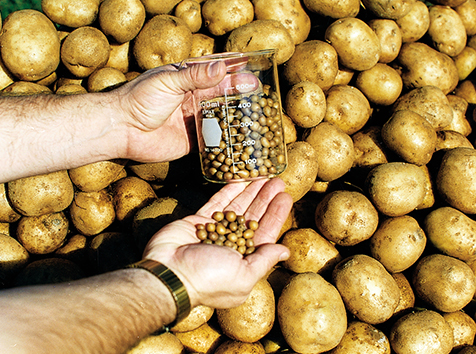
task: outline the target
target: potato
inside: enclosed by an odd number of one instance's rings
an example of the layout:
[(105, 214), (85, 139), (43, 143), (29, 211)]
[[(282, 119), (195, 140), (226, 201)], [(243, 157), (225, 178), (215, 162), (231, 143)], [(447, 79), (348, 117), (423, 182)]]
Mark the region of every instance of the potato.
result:
[(41, 175), (23, 178), (8, 182), (7, 187), (8, 197), (13, 208), (19, 213), (26, 216), (38, 216), (61, 211), (67, 208), (73, 200), (74, 194), (74, 188), (68, 175), (67, 171), (63, 170), (62, 171), (54, 172)]
[(147, 21), (135, 39), (133, 47), (133, 54), (134, 58), (141, 69), (146, 70), (163, 65), (180, 62), (188, 57), (191, 49), (192, 41), (192, 32), (186, 23), (181, 19), (174, 16), (166, 15), (157, 15)]
[(354, 76), (355, 71), (345, 67), (339, 64), (339, 68), (333, 84), (334, 85), (345, 85), (349, 84)]
[(476, 255), (476, 222), (468, 216), (455, 208), (449, 207), (439, 207), (430, 212), (426, 217), (424, 221), (424, 229), (427, 236), (432, 245), (445, 254), (459, 259), (464, 261), (468, 261)]
[(321, 353), (336, 347), (345, 333), (347, 325), (347, 317), (344, 303), (337, 289), (320, 275), (312, 272), (293, 275), (283, 290), (278, 300), (277, 311), (279, 323), (283, 336), (293, 351), (300, 353)]
[(204, 305), (200, 305), (195, 307), (190, 311), (189, 315), (182, 320), (170, 329), (173, 332), (187, 332), (196, 329), (210, 320), (215, 311), (214, 309)]
[(419, 114), (409, 110), (402, 109), (395, 111), (392, 115), (382, 127), (381, 131), (382, 139), (386, 146), (398, 155), (405, 161), (419, 166), (426, 165), (431, 159), (437, 143), (437, 135), (435, 130), (429, 122)]
[(0, 222), (5, 223), (10, 223), (18, 221), (20, 219), (21, 215), (13, 209), (8, 199), (6, 190), (5, 185), (3, 182), (1, 185), (0, 183)]
[(26, 9), (16, 11), (6, 18), (0, 33), (0, 52), (3, 63), (10, 73), (20, 80), (25, 81), (36, 81), (46, 77), (56, 70), (60, 62), (60, 42), (57, 30), (51, 20), (42, 13), (35, 10)]
[(402, 77), (403, 83), (405, 88), (410, 89), (426, 86), (435, 86), (439, 88), (446, 94), (454, 90), (458, 84), (458, 71), (454, 62), (449, 56), (434, 49), (422, 42), (412, 42), (403, 44), (396, 61), (403, 67)]
[(266, 354), (265, 350), (263, 346), (260, 342), (250, 343), (235, 341), (231, 340), (227, 340), (218, 347), (214, 354), (232, 354), (236, 353), (245, 354)]
[(36, 254), (45, 254), (52, 253), (62, 245), (67, 235), (69, 227), (69, 221), (63, 212), (52, 212), (54, 213), (45, 214), (38, 216), (27, 216), (23, 217), (19, 220), (16, 232), (16, 236), (18, 240), (29, 253)]
[(1, 93), (2, 96), (23, 96), (39, 94), (50, 94), (53, 92), (48, 87), (33, 82), (27, 81), (17, 81), (5, 88)]
[(322, 200), (318, 203), (315, 213), (315, 219), (316, 227), (326, 239), (341, 246), (353, 246), (370, 238), (377, 228), (379, 220), (378, 213), (370, 201), (362, 193), (353, 191), (342, 190), (338, 190), (326, 194)]
[(184, 346), (180, 341), (174, 334), (170, 333), (164, 333), (160, 335), (149, 335), (142, 339), (135, 345), (126, 352), (126, 354), (146, 354), (150, 353), (159, 352), (165, 354), (182, 354), (184, 351)]
[(55, 250), (54, 254), (61, 258), (67, 259), (75, 263), (84, 267), (89, 267), (89, 262), (90, 250), (88, 246), (86, 236), (78, 234), (76, 234), (67, 238), (61, 247)]
[(80, 192), (75, 193), (74, 199), (69, 208), (72, 223), (80, 233), (86, 236), (90, 236), (99, 234), (112, 224), (115, 219), (115, 211), (111, 195), (105, 190), (94, 192)]
[(41, 6), (42, 10), (47, 17), (57, 24), (72, 28), (75, 28), (92, 25), (96, 19), (99, 11), (100, 0), (80, 0), (76, 1), (62, 0), (41, 0)]
[(403, 85), (401, 77), (395, 69), (385, 64), (377, 63), (375, 66), (367, 70), (361, 72), (357, 75), (355, 85), (366, 97), (370, 102), (377, 105), (386, 106), (392, 105), (399, 98), (402, 91)]
[(154, 15), (168, 14), (172, 13), (172, 12), (175, 7), (181, 0), (163, 0), (159, 1), (151, 0), (141, 0), (146, 10), (146, 12), (149, 18), (156, 16)]
[(334, 47), (338, 55), (339, 62), (346, 67), (359, 71), (367, 70), (374, 66), (379, 61), (381, 50), (380, 41), (375, 32), (363, 21), (357, 18), (349, 17), (336, 20), (328, 26), (325, 32), (325, 40)]
[(347, 309), (360, 320), (369, 324), (377, 324), (382, 323), (389, 319), (393, 314), (398, 304), (400, 296), (400, 291), (398, 286), (395, 281), (382, 264), (375, 259), (364, 254), (355, 254), (344, 259), (334, 268), (332, 276), (333, 282), (341, 295)]
[(36, 260), (30, 263), (23, 269), (21, 271), (15, 279), (14, 284), (15, 287), (34, 285), (47, 284), (51, 284), (63, 282), (69, 282), (80, 279), (85, 277), (85, 274), (81, 267), (70, 260), (53, 257)]
[(328, 90), (334, 83), (338, 70), (338, 56), (336, 50), (329, 44), (323, 41), (317, 40), (310, 40), (297, 45), (292, 56), (283, 66), (283, 76), (290, 85), (294, 85), (302, 81), (309, 81), (317, 84), (324, 91)]
[(445, 150), (449, 150), (454, 148), (461, 147), (474, 148), (470, 141), (462, 134), (455, 131), (449, 130), (442, 131), (437, 131), (437, 142), (435, 147), (435, 151)]
[(68, 170), (69, 176), (76, 187), (85, 192), (92, 192), (101, 190), (109, 186), (112, 182), (116, 180), (123, 170), (127, 162), (125, 159), (113, 159), (115, 160), (100, 161)]
[(442, 130), (452, 122), (453, 118), (453, 111), (445, 94), (438, 86), (423, 86), (414, 89), (406, 93), (398, 98), (393, 107), (393, 111), (404, 110), (409, 110), (417, 113), (428, 121), (435, 130)]
[(380, 18), (396, 20), (408, 14), (416, 1), (414, 0), (390, 0), (392, 1), (384, 0), (362, 0), (363, 5), (370, 11)]
[(287, 146), (288, 164), (284, 172), (279, 176), (285, 182), (285, 191), (291, 195), (294, 202), (300, 200), (311, 188), (316, 178), (318, 171), (317, 152), (310, 143), (302, 141), (297, 141)]
[(1, 57), (1, 50), (0, 53), (0, 91), (4, 89), (13, 83), (15, 78), (14, 77), (5, 66)]
[(430, 25), (430, 19), (428, 7), (424, 2), (420, 1), (415, 1), (409, 12), (404, 16), (396, 20), (396, 22), (400, 28), (402, 37), (402, 43), (415, 42), (422, 38), (426, 33)]
[(58, 88), (55, 92), (55, 94), (60, 95), (80, 94), (88, 93), (87, 92), (87, 91), (83, 86), (75, 84), (70, 84), (66, 85), (63, 85)]
[(454, 91), (455, 95), (464, 99), (470, 104), (476, 104), (476, 91), (475, 84), (472, 80), (468, 80), (468, 79), (460, 82)]
[(186, 22), (193, 34), (201, 30), (202, 24), (201, 7), (198, 1), (192, 0), (184, 0), (179, 2), (174, 11), (174, 16), (180, 18)]
[(420, 168), (424, 173), (426, 178), (425, 185), (425, 196), (421, 204), (417, 206), (418, 207), (414, 210), (420, 210), (432, 207), (435, 203), (435, 196), (434, 185), (432, 177), (430, 174), (429, 169), (426, 164), (422, 166), (419, 166)]
[(296, 141), (297, 139), (297, 130), (293, 120), (286, 114), (283, 111), (282, 116), (282, 123), (284, 136), (285, 144), (287, 145)]
[(216, 309), (217, 320), (224, 334), (230, 338), (239, 341), (250, 343), (256, 342), (270, 332), (275, 320), (275, 300), (273, 291), (270, 284), (266, 279), (261, 279), (254, 287), (244, 303), (236, 307), (227, 309)]
[(352, 321), (348, 326), (346, 331), (340, 343), (335, 348), (328, 352), (328, 354), (344, 354), (348, 353), (371, 354), (389, 354), (391, 353), (389, 340), (383, 332), (370, 324), (359, 321)]
[(103, 91), (110, 90), (119, 86), (127, 82), (125, 75), (118, 69), (110, 67), (103, 67), (93, 72), (88, 78), (87, 84), (87, 88), (88, 92), (98, 92)]
[[(293, 40), (291, 36), (282, 23), (276, 20), (256, 20), (241, 26), (233, 30), (229, 35), (225, 44), (225, 51), (230, 52), (247, 52), (266, 49), (276, 49), (276, 64), (280, 65), (289, 60), (294, 53), (295, 47)], [(260, 36), (256, 36), (256, 33), (260, 33)]]
[(463, 261), (450, 256), (435, 253), (421, 258), (416, 265), (413, 274), (412, 283), (416, 293), (420, 299), (428, 303), (439, 311), (446, 312), (452, 312), (461, 310), (472, 300), (476, 290), (476, 278), (471, 268)]
[(311, 128), (319, 124), (323, 120), (326, 113), (326, 97), (323, 91), (318, 84), (310, 81), (302, 81), (292, 86), (288, 91), (285, 98), (285, 110), (287, 114), (297, 126), (304, 128)]
[(13, 277), (22, 269), (27, 265), (30, 259), (29, 253), (27, 251), (16, 239), (10, 236), (0, 232), (0, 284), (2, 287), (10, 283)]
[(450, 130), (460, 133), (466, 137), (472, 132), (472, 128), (470, 123), (466, 117), (468, 106), (468, 102), (463, 98), (459, 97), (455, 95), (447, 95), (448, 102), (452, 108), (453, 112), (453, 119), (449, 125), (444, 128)]
[(423, 230), (419, 225), (416, 219), (408, 215), (385, 219), (379, 226), (370, 239), (369, 245), (371, 256), (376, 259), (391, 273), (396, 273), (404, 271), (414, 264), (421, 256), (426, 246), (427, 238)]
[(472, 48), (473, 47), (466, 46), (460, 53), (453, 58), (458, 71), (459, 79), (461, 81), (466, 79), (472, 72), (476, 67), (476, 49)]
[(61, 47), (61, 59), (66, 68), (75, 76), (80, 78), (84, 78), (89, 76), (97, 69), (104, 67), (109, 59), (110, 51), (109, 42), (105, 34), (95, 27), (85, 26), (76, 29), (65, 38)]
[(317, 153), (317, 161), (318, 167), (317, 177), (323, 181), (333, 181), (343, 176), (353, 165), (355, 154), (352, 140), (349, 135), (343, 132), (340, 128), (333, 124), (328, 122), (322, 122), (316, 126), (310, 129), (306, 134), (305, 141), (311, 145)]
[(460, 17), (456, 11), (448, 6), (435, 5), (429, 7), (430, 23), (428, 34), (435, 48), (439, 51), (452, 57), (459, 55), (466, 45), (467, 37), (464, 25)]
[(239, 27), (252, 22), (254, 17), (254, 10), (253, 5), (250, 0), (207, 0), (202, 7), (202, 14), (204, 25), (213, 36), (221, 36)]
[(381, 127), (373, 125), (363, 129), (351, 136), (354, 145), (355, 157), (353, 167), (371, 168), (375, 167), (378, 165), (388, 163), (386, 147), (381, 140)]
[(335, 19), (347, 17), (356, 17), (359, 12), (360, 8), (360, 1), (355, 0), (339, 1), (338, 2), (330, 0), (323, 1), (313, 0), (304, 0), (303, 3), (304, 5), (309, 11), (314, 12), (322, 16), (330, 17)]
[(170, 162), (148, 163), (135, 163), (133, 162), (128, 164), (128, 168), (135, 174), (142, 179), (148, 181), (164, 182), (164, 181), (169, 173), (170, 169)]
[(137, 211), (149, 204), (158, 198), (151, 186), (145, 181), (137, 177), (131, 176), (122, 179), (115, 183), (113, 187), (113, 201), (116, 214), (116, 219), (119, 221), (123, 221), (132, 218)]
[(331, 123), (338, 127), (346, 134), (350, 135), (360, 130), (367, 122), (371, 115), (371, 109), (369, 101), (363, 93), (356, 87), (347, 85), (334, 85), (326, 92), (326, 109), (324, 119), (325, 122)]
[(186, 332), (179, 332), (173, 333), (180, 341), (183, 345), (186, 351), (192, 353), (210, 354), (214, 354), (219, 345), (227, 338), (223, 335), (219, 329), (208, 323), (206, 323), (194, 330)]
[(192, 43), (190, 52), (189, 57), (198, 57), (215, 53), (216, 46), (214, 38), (201, 33), (194, 33), (192, 36)]
[(306, 40), (311, 30), (311, 21), (309, 16), (303, 7), (300, 1), (290, 0), (252, 0), (254, 8), (255, 20), (262, 20), (271, 19), (280, 21), (286, 28), (293, 39), (295, 45), (298, 45)]
[(409, 309), (413, 308), (415, 304), (415, 295), (412, 288), (410, 283), (403, 273), (390, 273), (396, 282), (400, 290), (400, 298), (399, 303), (397, 307), (394, 312), (394, 316), (405, 312)]
[(397, 23), (393, 20), (387, 19), (373, 19), (368, 22), (369, 27), (376, 33), (380, 41), (381, 52), (379, 58), (379, 62), (384, 64), (389, 63), (396, 59), (400, 50), (402, 43), (402, 34), (400, 28)]
[(454, 344), (454, 350), (464, 348), (462, 347), (473, 345), (476, 332), (476, 322), (469, 315), (462, 311), (454, 311), (456, 312), (444, 313), (442, 315), (446, 322), (451, 326), (453, 330)]
[(284, 267), (296, 273), (314, 272), (320, 274), (329, 272), (341, 259), (340, 253), (331, 242), (310, 228), (298, 228), (287, 231), (284, 235), (280, 243), (286, 246), (290, 251), (290, 258), (282, 263)]
[(391, 328), (389, 338), (392, 350), (397, 354), (449, 354), (453, 346), (453, 334), (450, 326), (438, 312), (423, 309), (423, 310), (410, 312), (399, 319), (396, 322)]
[(476, 214), (476, 180), (475, 172), (476, 149), (464, 147), (459, 147), (448, 151), (444, 155), (436, 177), (436, 187), (442, 197), (447, 201), (449, 205), (465, 213)]
[(468, 0), (463, 2), (463, 3), (453, 8), (459, 16), (465, 28), (467, 36), (472, 36), (476, 34), (476, 17), (475, 19), (476, 11), (476, 0)]
[(126, 42), (122, 44), (112, 43), (110, 45), (110, 53), (109, 58), (105, 66), (108, 67), (114, 68), (120, 71), (125, 74), (129, 71), (130, 65), (130, 42)]
[(107, 36), (111, 36), (117, 43), (122, 44), (135, 38), (141, 29), (145, 22), (146, 16), (145, 8), (143, 4), (140, 0), (104, 0), (100, 5), (98, 18), (101, 31)]
[(414, 164), (399, 162), (390, 162), (375, 167), (370, 171), (366, 178), (366, 186), (369, 197), (376, 209), (388, 216), (402, 216), (412, 211), (422, 203), (426, 194), (426, 176), (424, 171)]

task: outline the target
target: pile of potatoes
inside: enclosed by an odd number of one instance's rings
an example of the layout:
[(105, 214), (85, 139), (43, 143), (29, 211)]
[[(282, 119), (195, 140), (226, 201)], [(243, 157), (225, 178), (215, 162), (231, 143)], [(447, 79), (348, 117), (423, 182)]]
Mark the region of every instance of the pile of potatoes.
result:
[[(432, 3), (415, 0), (75, 0), (42, 0), (42, 11), (19, 10), (0, 21), (0, 95), (77, 94), (113, 89), (151, 68), (213, 53), (276, 48), (280, 79), (284, 137), (287, 147), (288, 168), (280, 175), (295, 203), (278, 241), (291, 249), (291, 257), (274, 268), (267, 277), (259, 282), (244, 305), (226, 310), (198, 306), (168, 334), (148, 336), (128, 352), (135, 354), (154, 351), (162, 353), (309, 353), (422, 354), (475, 353), (476, 243), (476, 155), (474, 134), (476, 94), (476, 0), (436, 0)], [(145, 164), (124, 160), (104, 161), (68, 170), (16, 180), (0, 185), (0, 284), (1, 288), (73, 280), (123, 267), (140, 258), (143, 247), (158, 228), (197, 210), (221, 186), (206, 182), (201, 176), (198, 153), (194, 152), (174, 162)]]

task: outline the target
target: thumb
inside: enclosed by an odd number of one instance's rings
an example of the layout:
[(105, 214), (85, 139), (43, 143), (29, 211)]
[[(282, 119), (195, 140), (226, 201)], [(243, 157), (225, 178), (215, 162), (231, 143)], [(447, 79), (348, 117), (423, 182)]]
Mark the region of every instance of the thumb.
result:
[(283, 261), (289, 258), (290, 254), (289, 250), (286, 246), (279, 244), (271, 244), (264, 244), (259, 246), (255, 252), (245, 257), (245, 259), (248, 263), (249, 277), (254, 277), (258, 280), (264, 277), (278, 262)]
[(173, 76), (171, 74), (171, 79), (173, 79), (173, 84), (176, 89), (185, 92), (197, 89), (202, 89), (214, 87), (222, 81), (226, 74), (226, 66), (224, 62), (220, 61), (192, 65), (185, 69), (175, 72)]

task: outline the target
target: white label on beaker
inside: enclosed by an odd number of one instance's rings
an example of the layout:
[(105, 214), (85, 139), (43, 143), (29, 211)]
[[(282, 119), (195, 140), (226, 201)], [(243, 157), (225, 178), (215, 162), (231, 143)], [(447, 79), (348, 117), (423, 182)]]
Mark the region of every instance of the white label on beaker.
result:
[(205, 117), (202, 121), (202, 134), (206, 147), (215, 147), (220, 145), (222, 135), (222, 131), (217, 120), (214, 118), (207, 119)]

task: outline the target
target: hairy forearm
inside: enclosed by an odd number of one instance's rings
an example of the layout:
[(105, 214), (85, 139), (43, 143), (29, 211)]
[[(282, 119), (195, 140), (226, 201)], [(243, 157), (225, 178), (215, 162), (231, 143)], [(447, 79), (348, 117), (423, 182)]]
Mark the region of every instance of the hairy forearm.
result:
[(139, 269), (127, 269), (80, 280), (70, 283), (22, 288), (14, 288), (3, 292), (0, 296), (0, 353), (46, 353), (50, 354), (61, 353), (102, 353), (123, 353), (141, 338), (156, 330), (165, 324), (172, 322), (175, 316), (175, 304), (171, 295), (163, 283), (147, 271)]
[(3, 166), (0, 170), (0, 183), (23, 177), (76, 167), (85, 164), (118, 157), (121, 153), (116, 142), (123, 140), (125, 136), (120, 136), (119, 127), (116, 121), (118, 113), (113, 104), (114, 93), (96, 94), (64, 96), (54, 95), (41, 95), (25, 97), (4, 97), (0, 99), (1, 124), (0, 135), (0, 151)]

